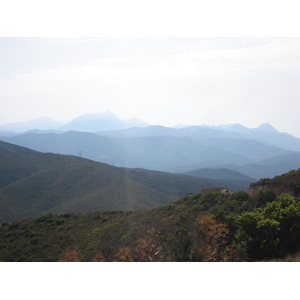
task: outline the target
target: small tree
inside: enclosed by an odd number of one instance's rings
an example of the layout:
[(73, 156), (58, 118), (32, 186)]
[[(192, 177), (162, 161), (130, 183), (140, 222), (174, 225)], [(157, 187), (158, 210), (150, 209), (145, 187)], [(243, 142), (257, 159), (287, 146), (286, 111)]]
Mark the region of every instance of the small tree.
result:
[(82, 261), (78, 258), (78, 252), (69, 250), (67, 250), (62, 256), (62, 258), (57, 261), (60, 262), (78, 262)]
[(106, 260), (103, 255), (102, 252), (97, 252), (95, 256), (92, 260), (94, 262), (106, 262)]
[(134, 247), (135, 257), (135, 261), (146, 262), (156, 262), (161, 260), (162, 256), (162, 246), (158, 245), (157, 241), (158, 235), (158, 233), (156, 233), (155, 229), (151, 228), (153, 229), (147, 230), (147, 235), (143, 238), (138, 239), (135, 243), (135, 249)]
[(226, 261), (230, 261), (235, 251), (232, 245), (229, 245), (227, 238), (229, 234), (229, 230), (225, 224), (217, 222), (211, 215), (206, 214), (204, 215), (200, 215), (197, 219), (197, 240), (196, 244), (198, 245), (197, 250), (199, 256), (201, 261), (209, 262)]

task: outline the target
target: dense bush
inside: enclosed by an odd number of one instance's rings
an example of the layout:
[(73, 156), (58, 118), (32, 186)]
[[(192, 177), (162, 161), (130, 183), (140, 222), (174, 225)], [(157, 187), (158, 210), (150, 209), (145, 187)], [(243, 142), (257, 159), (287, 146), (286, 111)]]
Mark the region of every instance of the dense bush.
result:
[(300, 203), (287, 194), (283, 194), (277, 198), (273, 190), (265, 190), (251, 196), (244, 191), (231, 194), (213, 191), (196, 194), (188, 194), (177, 200), (155, 208), (136, 212), (129, 212), (117, 211), (71, 214), (67, 213), (60, 215), (47, 214), (34, 219), (29, 219), (0, 226), (0, 261), (125, 261), (245, 261), (262, 260), (283, 257), (287, 254), (300, 250)]
[(270, 202), (263, 208), (258, 208), (251, 212), (245, 213), (237, 217), (237, 220), (239, 227), (237, 239), (239, 243), (240, 247), (242, 247), (250, 260), (268, 258), (278, 255), (283, 256), (288, 253), (293, 253), (300, 249), (300, 204), (289, 195), (287, 194), (282, 194), (277, 201)]

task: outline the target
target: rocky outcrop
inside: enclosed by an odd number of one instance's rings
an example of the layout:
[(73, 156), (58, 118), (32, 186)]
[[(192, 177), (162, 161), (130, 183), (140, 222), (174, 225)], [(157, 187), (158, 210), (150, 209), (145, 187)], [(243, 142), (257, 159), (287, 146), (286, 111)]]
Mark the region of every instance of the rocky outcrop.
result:
[(248, 192), (251, 195), (255, 194), (260, 191), (263, 190), (273, 190), (277, 196), (283, 193), (287, 193), (294, 197), (300, 198), (300, 169), (297, 170), (293, 170), (285, 174), (279, 175), (281, 176), (276, 176), (272, 179), (266, 178), (259, 181), (255, 183), (250, 184)]

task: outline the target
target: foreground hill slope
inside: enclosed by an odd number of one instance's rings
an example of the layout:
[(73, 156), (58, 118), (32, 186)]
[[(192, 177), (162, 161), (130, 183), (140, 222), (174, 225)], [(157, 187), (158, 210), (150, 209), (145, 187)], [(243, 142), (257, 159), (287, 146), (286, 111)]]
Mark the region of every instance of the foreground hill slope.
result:
[(3, 223), (0, 227), (0, 261), (91, 261), (95, 262), (108, 261), (228, 261), (286, 260), (285, 256), (300, 251), (300, 202), (286, 194), (281, 194), (278, 198), (273, 191), (267, 190), (251, 195), (243, 191), (235, 193), (224, 193), (216, 191), (211, 191), (194, 194), (189, 193), (175, 201), (154, 208), (135, 211), (110, 211), (87, 213), (66, 213), (58, 215), (48, 214), (34, 218), (26, 219), (10, 223)]
[(98, 210), (135, 210), (153, 207), (169, 202), (189, 192), (197, 192), (206, 187), (219, 186), (218, 182), (211, 180), (160, 172), (152, 172), (148, 170), (119, 168), (78, 157), (46, 153), (0, 153), (0, 204), (1, 208), (0, 217), (3, 222), (38, 216), (45, 213), (84, 212), (90, 212)]

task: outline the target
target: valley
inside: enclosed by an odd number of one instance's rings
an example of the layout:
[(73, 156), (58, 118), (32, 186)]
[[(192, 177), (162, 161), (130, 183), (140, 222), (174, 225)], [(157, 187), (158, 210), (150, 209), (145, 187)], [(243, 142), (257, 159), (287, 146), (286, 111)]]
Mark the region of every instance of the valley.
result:
[(1, 222), (8, 222), (25, 218), (38, 216), (45, 213), (88, 212), (99, 210), (134, 210), (151, 208), (174, 200), (189, 192), (197, 192), (206, 187), (213, 187), (222, 185), (222, 181), (189, 176), (142, 169), (133, 169), (116, 167), (106, 164), (97, 162), (76, 156), (36, 152), (29, 149), (0, 142), (0, 147), (7, 149), (11, 146), (11, 152), (0, 152), (0, 204), (1, 208), (0, 217)]

